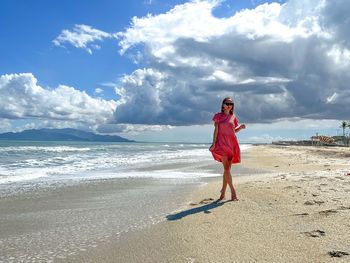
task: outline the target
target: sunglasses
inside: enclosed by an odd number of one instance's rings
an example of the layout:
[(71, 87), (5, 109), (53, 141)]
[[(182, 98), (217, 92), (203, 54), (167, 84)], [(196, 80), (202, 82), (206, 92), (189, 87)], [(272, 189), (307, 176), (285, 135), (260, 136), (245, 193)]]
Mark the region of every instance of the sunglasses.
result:
[(227, 102), (223, 103), (227, 106), (233, 106), (233, 103)]

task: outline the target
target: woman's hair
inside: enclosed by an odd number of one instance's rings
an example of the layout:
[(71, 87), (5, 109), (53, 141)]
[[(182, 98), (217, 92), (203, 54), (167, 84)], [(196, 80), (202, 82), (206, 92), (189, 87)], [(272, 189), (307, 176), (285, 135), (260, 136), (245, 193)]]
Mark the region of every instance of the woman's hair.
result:
[(223, 114), (224, 110), (224, 104), (227, 100), (231, 100), (233, 104), (231, 109), (229, 113), (231, 115), (233, 115), (234, 105), (232, 98), (228, 97), (226, 97), (222, 102), (221, 111)]

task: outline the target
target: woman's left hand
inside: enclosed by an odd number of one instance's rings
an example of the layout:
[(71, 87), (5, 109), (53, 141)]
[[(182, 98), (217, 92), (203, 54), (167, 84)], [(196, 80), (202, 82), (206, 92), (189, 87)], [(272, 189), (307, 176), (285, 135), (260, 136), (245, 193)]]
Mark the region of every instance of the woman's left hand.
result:
[(240, 127), (240, 129), (245, 129), (246, 127), (246, 125), (245, 124), (241, 124)]
[(212, 144), (209, 149), (209, 151), (211, 151), (215, 148), (215, 144)]

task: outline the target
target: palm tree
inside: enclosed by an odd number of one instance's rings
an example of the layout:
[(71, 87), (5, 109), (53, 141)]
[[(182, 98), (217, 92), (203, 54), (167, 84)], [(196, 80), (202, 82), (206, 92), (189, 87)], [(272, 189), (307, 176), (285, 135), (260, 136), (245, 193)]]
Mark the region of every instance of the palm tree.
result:
[(340, 128), (344, 129), (343, 130), (343, 136), (345, 139), (345, 130), (348, 126), (348, 123), (346, 121), (342, 121)]
[(348, 147), (349, 145), (350, 139), (349, 141), (350, 137), (350, 123), (348, 120), (347, 125), (348, 129), (349, 127), (349, 132), (347, 142)]
[(340, 128), (344, 129), (343, 130), (343, 141), (344, 145), (347, 145), (348, 144), (346, 139), (345, 132), (346, 128), (349, 127), (349, 123), (345, 121), (341, 121), (343, 122), (341, 123)]

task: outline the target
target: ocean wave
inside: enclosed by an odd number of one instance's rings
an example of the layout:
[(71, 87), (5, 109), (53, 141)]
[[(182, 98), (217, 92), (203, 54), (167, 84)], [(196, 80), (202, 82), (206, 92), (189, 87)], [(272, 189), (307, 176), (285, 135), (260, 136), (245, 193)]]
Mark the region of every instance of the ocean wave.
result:
[(2, 147), (0, 148), (0, 152), (22, 152), (20, 153), (27, 152), (75, 152), (82, 152), (91, 151), (91, 148), (86, 147), (86, 148), (77, 147), (65, 146), (48, 147), (42, 146), (20, 146), (16, 147), (12, 146), (8, 146), (6, 147)]
[(44, 170), (36, 170), (34, 173), (29, 170), (23, 172), (17, 171), (7, 171), (1, 168), (0, 173), (0, 184), (4, 184), (20, 182), (25, 181), (31, 181), (40, 178), (49, 176), (48, 175)]
[[(182, 144), (166, 146), (162, 148), (158, 147), (154, 148), (155, 145), (134, 145), (130, 144), (123, 147), (116, 145), (107, 148), (102, 145), (95, 147), (75, 147), (65, 146), (49, 147), (25, 146), (15, 147), (18, 149), (29, 149), (29, 152), (20, 152), (20, 157), (13, 158), (9, 155), (11, 162), (7, 161), (0, 162), (0, 184), (22, 181), (50, 178), (54, 177), (58, 179), (63, 178), (67, 176), (73, 178), (89, 173), (98, 174), (105, 170), (113, 171), (114, 176), (133, 176), (165, 178), (166, 175), (155, 172), (144, 174), (139, 174), (131, 173), (132, 170), (160, 165), (177, 164), (181, 165), (185, 163), (210, 162), (212, 158), (207, 146), (198, 147), (198, 145), (192, 146)], [(168, 171), (171, 175), (170, 178), (177, 177), (181, 178), (188, 175), (180, 175), (178, 171)], [(250, 145), (241, 144), (242, 152), (252, 146)], [(50, 154), (44, 151), (40, 153), (40, 150), (50, 150)], [(36, 154), (31, 153), (30, 151), (36, 151)], [(105, 152), (100, 150), (105, 148)]]

